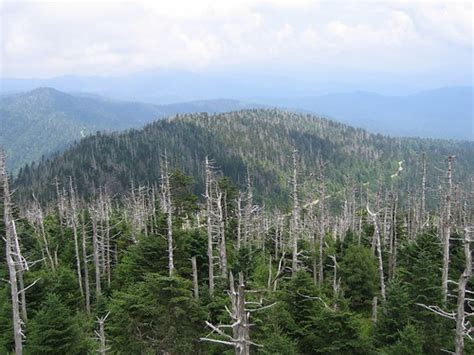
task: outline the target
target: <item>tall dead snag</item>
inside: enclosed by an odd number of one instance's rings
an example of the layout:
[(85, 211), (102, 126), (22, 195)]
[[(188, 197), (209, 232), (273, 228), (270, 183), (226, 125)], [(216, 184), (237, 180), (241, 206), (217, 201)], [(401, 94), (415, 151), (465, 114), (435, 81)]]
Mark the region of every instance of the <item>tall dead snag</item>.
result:
[(420, 216), (420, 223), (424, 223), (425, 218), (426, 204), (426, 153), (423, 152), (422, 157), (422, 172), (421, 193), (421, 197)]
[(291, 215), (290, 233), (290, 237), (292, 248), (292, 276), (295, 276), (298, 269), (298, 253), (299, 229), (300, 215), (298, 193), (298, 151), (294, 147), (292, 155), (292, 193), (293, 205)]
[(103, 317), (97, 317), (97, 322), (99, 326), (99, 330), (97, 331), (96, 329), (95, 333), (99, 342), (99, 348), (97, 351), (100, 355), (105, 355), (110, 348), (110, 347), (107, 346), (107, 341), (105, 331), (105, 322), (108, 317), (110, 313), (108, 313)]
[(193, 284), (194, 296), (198, 301), (199, 297), (199, 291), (198, 276), (198, 272), (197, 265), (196, 256), (192, 256), (191, 261), (192, 265), (193, 279)]
[(384, 303), (386, 299), (385, 289), (384, 272), (383, 264), (382, 251), (380, 231), (378, 222), (377, 213), (371, 211), (368, 204), (367, 204), (366, 208), (368, 213), (371, 217), (374, 225), (374, 232), (375, 248), (377, 253), (380, 284), (381, 296)]
[(468, 282), (469, 282), (473, 275), (473, 266), (472, 253), (470, 243), (474, 241), (471, 235), (472, 233), (472, 228), (466, 227), (463, 240), (465, 259), (465, 268), (458, 281), (458, 294), (456, 314), (456, 326), (455, 349), (455, 355), (464, 355), (464, 338), (467, 336), (471, 337), (470, 335), (474, 330), (470, 322), (466, 319), (467, 315), (465, 309), (465, 300), (472, 301), (472, 299), (466, 299), (466, 294)]
[[(234, 347), (236, 355), (250, 355), (250, 345), (261, 347), (261, 345), (256, 344), (250, 340), (250, 320), (249, 320), (251, 312), (262, 310), (270, 307), (274, 305), (262, 306), (261, 302), (246, 302), (245, 297), (246, 294), (243, 274), (239, 272), (239, 280), (236, 291), (233, 274), (231, 272), (229, 276), (230, 289), (228, 293), (231, 301), (231, 309), (227, 310), (232, 321), (232, 325), (222, 325), (216, 326), (206, 321), (206, 325), (213, 330), (207, 337), (199, 339), (202, 341), (206, 341), (228, 345)], [(216, 334), (225, 340), (210, 338), (208, 337), (213, 334)], [(232, 335), (227, 334), (224, 329), (232, 328)], [(258, 308), (247, 308), (248, 306), (256, 304)]]
[(98, 212), (96, 206), (91, 206), (89, 209), (90, 214), (92, 223), (92, 236), (93, 256), (95, 271), (96, 294), (96, 298), (99, 298), (101, 295), (101, 277), (100, 258), (99, 254), (100, 250), (99, 242), (98, 227)]
[(56, 193), (57, 201), (56, 208), (58, 213), (58, 217), (60, 230), (61, 237), (64, 238), (64, 226), (65, 220), (66, 206), (65, 189), (60, 190), (60, 184), (58, 179), (56, 176), (55, 181)]
[(326, 228), (326, 220), (327, 216), (326, 211), (326, 183), (324, 171), (324, 164), (321, 160), (319, 163), (319, 192), (320, 196), (318, 205), (319, 207), (320, 222), (319, 239), (318, 244), (319, 248), (319, 257), (318, 259), (319, 263), (318, 272), (318, 283), (321, 287), (324, 279), (324, 263), (323, 265), (324, 257), (324, 251)]
[(442, 289), (443, 299), (445, 303), (447, 301), (448, 289), (448, 280), (450, 257), (450, 246), (451, 224), (451, 217), (452, 185), (452, 168), (453, 156), (449, 156), (447, 160), (447, 190), (445, 200), (445, 210), (443, 228), (444, 226), (443, 241), (443, 258), (442, 281)]
[(390, 202), (390, 224), (389, 247), (389, 278), (391, 279), (394, 277), (397, 264), (397, 251), (398, 245), (396, 225), (397, 223), (397, 209), (398, 195), (395, 193), (389, 192)]
[(240, 190), (236, 201), (237, 209), (236, 208), (237, 216), (237, 242), (236, 246), (237, 250), (240, 250), (242, 242), (242, 194)]
[(473, 339), (474, 327), (469, 319), (470, 317), (474, 316), (474, 313), (466, 311), (465, 306), (466, 301), (469, 305), (474, 299), (466, 296), (466, 294), (473, 295), (474, 291), (468, 291), (467, 288), (468, 282), (473, 278), (473, 263), (471, 245), (474, 241), (472, 235), (474, 227), (465, 227), (463, 240), (465, 257), (465, 268), (458, 281), (459, 282), (449, 281), (452, 283), (457, 284), (458, 288), (456, 312), (446, 311), (439, 306), (433, 305), (417, 304), (441, 316), (456, 321), (455, 342), (455, 350), (454, 354), (459, 355), (464, 355), (464, 338)]
[(82, 246), (83, 264), (84, 284), (85, 300), (86, 310), (89, 315), (91, 310), (90, 305), (90, 293), (89, 276), (87, 254), (87, 241), (86, 224), (85, 222), (84, 211), (81, 215), (82, 235)]
[[(336, 257), (336, 255), (330, 255), (332, 256), (328, 256), (333, 260), (333, 295), (335, 302), (339, 298), (340, 292), (340, 278), (337, 277), (337, 271), (338, 265)], [(334, 308), (337, 309), (337, 302), (334, 303)]]
[(28, 221), (33, 227), (36, 236), (42, 253), (42, 256), (46, 266), (49, 266), (53, 271), (55, 268), (55, 263), (52, 256), (49, 245), (44, 226), (44, 217), (42, 209), (40, 204), (37, 199), (35, 195), (33, 195), (33, 202), (30, 207), (26, 212), (26, 216)]
[(168, 167), (168, 160), (166, 150), (163, 158), (162, 185), (163, 183), (162, 189), (164, 196), (162, 197), (164, 206), (164, 211), (167, 217), (167, 227), (168, 257), (168, 262), (169, 276), (171, 277), (174, 272), (174, 260), (173, 256), (174, 252), (173, 241), (172, 215), (173, 211), (171, 201), (171, 194), (170, 175)]
[(207, 233), (208, 241), (207, 246), (208, 264), (209, 264), (208, 271), (209, 293), (212, 297), (214, 293), (214, 266), (213, 243), (213, 222), (212, 218), (213, 210), (212, 190), (212, 186), (214, 182), (213, 172), (213, 168), (212, 164), (206, 156), (205, 163), (205, 192), (206, 206), (207, 228)]
[(17, 273), (17, 266), (15, 261), (16, 257), (16, 250), (15, 246), (17, 242), (16, 228), (14, 219), (11, 212), (12, 207), (7, 173), (5, 166), (5, 158), (2, 152), (0, 150), (0, 171), (2, 182), (3, 198), (5, 233), (6, 258), (9, 274), (9, 280), (11, 292), (14, 338), (16, 354), (22, 354), (22, 323), (20, 315), (20, 308)]
[(223, 202), (225, 206), (225, 197), (223, 193), (219, 189), (218, 185), (216, 183), (217, 207), (217, 224), (219, 239), (218, 238), (219, 246), (219, 257), (221, 273), (221, 278), (227, 278), (227, 254), (226, 247), (225, 228), (225, 224)]
[(20, 314), (20, 308), (19, 293), (24, 290), (18, 288), (19, 281), (17, 277), (18, 271), (23, 269), (23, 263), (19, 247), (19, 243), (14, 219), (12, 213), (12, 206), (8, 178), (5, 165), (5, 158), (3, 152), (0, 150), (0, 176), (2, 180), (3, 198), (4, 213), (5, 235), (6, 258), (9, 274), (9, 280), (11, 293), (13, 324), (15, 350), (15, 354), (22, 354), (22, 336), (23, 338), (22, 327), (23, 323)]
[(75, 191), (73, 186), (72, 177), (70, 177), (69, 182), (69, 205), (70, 209), (66, 214), (66, 218), (73, 231), (74, 245), (75, 254), (76, 260), (76, 267), (78, 282), (80, 293), (83, 298), (84, 292), (82, 283), (81, 264), (81, 260), (79, 250), (78, 225), (78, 215), (76, 197)]
[(246, 203), (244, 213), (244, 233), (243, 244), (246, 245), (249, 241), (253, 231), (253, 215), (254, 211), (253, 198), (253, 188), (250, 175), (247, 171), (247, 184), (246, 199)]

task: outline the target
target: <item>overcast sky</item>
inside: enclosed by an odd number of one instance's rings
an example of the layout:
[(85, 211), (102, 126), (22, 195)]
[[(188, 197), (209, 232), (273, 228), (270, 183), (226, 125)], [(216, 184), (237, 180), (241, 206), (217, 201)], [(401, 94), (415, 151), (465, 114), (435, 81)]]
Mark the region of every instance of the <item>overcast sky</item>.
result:
[(1, 76), (23, 78), (68, 75), (118, 75), (155, 68), (201, 71), (264, 70), (285, 73), (336, 73), (342, 71), (357, 73), (387, 73), (394, 75), (429, 77), (437, 76), (441, 85), (472, 84), (473, 40), (473, 10), (471, 2), (437, 1), (338, 1), (272, 0), (240, 1), (222, 0), (211, 1), (191, 0), (143, 1), (79, 1), (33, 2), (1, 0)]

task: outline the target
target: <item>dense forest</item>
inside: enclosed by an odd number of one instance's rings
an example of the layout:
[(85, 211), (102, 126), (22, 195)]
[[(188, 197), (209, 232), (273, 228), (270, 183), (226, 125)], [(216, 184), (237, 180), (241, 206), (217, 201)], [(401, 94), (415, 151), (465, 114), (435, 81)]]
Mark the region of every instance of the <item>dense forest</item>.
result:
[(23, 169), (12, 185), (1, 155), (0, 198), (2, 249), (0, 264), (0, 352), (22, 354), (224, 354), (414, 354), (473, 353), (472, 329), (472, 243), (474, 239), (474, 193), (472, 144), (430, 140), (387, 138), (318, 118), (275, 110), (250, 110), (212, 116), (206, 114), (181, 116), (124, 133), (88, 137), (64, 153)]
[[(171, 166), (182, 170), (186, 174), (194, 177), (193, 191), (198, 195), (202, 194), (204, 184), (202, 163), (207, 155), (215, 160), (223, 174), (231, 179), (234, 185), (242, 189), (246, 184), (248, 171), (252, 177), (257, 201), (266, 202), (269, 206), (288, 207), (290, 187), (288, 173), (291, 163), (292, 148), (298, 149), (301, 162), (302, 189), (309, 193), (314, 193), (314, 178), (323, 167), (327, 180), (328, 188), (335, 201), (343, 202), (342, 191), (344, 186), (351, 185), (374, 191), (378, 185), (400, 185), (401, 194), (414, 190), (422, 168), (423, 152), (427, 161), (427, 174), (432, 177), (430, 188), (437, 189), (442, 183), (440, 171), (444, 171), (444, 161), (448, 155), (456, 155), (457, 180), (466, 183), (474, 172), (474, 142), (405, 138), (392, 138), (375, 134), (316, 116), (273, 109), (254, 109), (211, 115), (205, 113), (182, 115), (166, 120), (159, 120), (139, 130), (132, 130), (124, 133), (100, 134), (87, 137), (65, 152), (21, 169), (15, 182), (18, 201), (26, 201), (35, 193), (43, 202), (55, 199), (56, 191), (54, 182), (57, 178), (61, 184), (67, 184), (70, 176), (74, 179), (80, 195), (86, 197), (93, 195), (100, 186), (107, 186), (110, 194), (122, 194), (133, 185), (155, 185), (161, 175), (161, 155), (166, 151)], [(404, 172), (395, 180), (391, 177), (400, 167)], [(429, 199), (429, 204), (436, 202)]]
[(210, 100), (160, 105), (114, 100), (95, 95), (79, 94), (70, 94), (46, 87), (41, 87), (31, 91), (5, 95), (0, 96), (0, 145), (5, 149), (7, 156), (7, 166), (11, 172), (16, 173), (21, 166), (63, 150), (71, 145), (82, 137), (101, 131), (118, 131), (130, 128), (138, 128), (157, 119), (164, 118), (177, 113), (197, 112), (219, 112), (254, 106), (234, 100)]

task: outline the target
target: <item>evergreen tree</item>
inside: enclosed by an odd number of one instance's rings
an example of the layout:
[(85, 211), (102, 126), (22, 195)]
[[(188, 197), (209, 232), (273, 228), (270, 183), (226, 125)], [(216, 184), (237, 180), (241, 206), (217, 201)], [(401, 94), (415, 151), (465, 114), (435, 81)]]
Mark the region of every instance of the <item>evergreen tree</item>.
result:
[(25, 351), (30, 354), (56, 354), (60, 355), (67, 354), (77, 354), (84, 353), (82, 334), (78, 325), (78, 318), (71, 316), (70, 311), (66, 308), (57, 295), (51, 293), (46, 296), (41, 308), (28, 324), (28, 329), (26, 345)]
[(371, 306), (373, 298), (376, 295), (378, 286), (378, 278), (376, 261), (370, 249), (362, 246), (353, 245), (349, 246), (340, 263), (340, 268), (341, 282), (343, 286), (345, 296), (349, 300), (351, 309), (356, 311), (369, 310)]

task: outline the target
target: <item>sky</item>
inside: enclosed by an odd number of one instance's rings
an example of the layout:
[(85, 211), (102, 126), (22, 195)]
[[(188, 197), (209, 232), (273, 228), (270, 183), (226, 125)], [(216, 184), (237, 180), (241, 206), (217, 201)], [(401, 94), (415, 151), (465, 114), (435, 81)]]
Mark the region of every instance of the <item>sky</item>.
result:
[(282, 73), (286, 75), (319, 75), (338, 80), (343, 76), (352, 76), (356, 81), (367, 76), (384, 77), (388, 81), (398, 78), (423, 81), (428, 86), (471, 85), (473, 78), (473, 9), (471, 1), (380, 1), (238, 0), (97, 1), (44, 1), (0, 0), (1, 39), (0, 74), (1, 78), (44, 78), (66, 75), (86, 75), (119, 76), (150, 69), (179, 70), (198, 72), (215, 71), (230, 72), (249, 71)]

